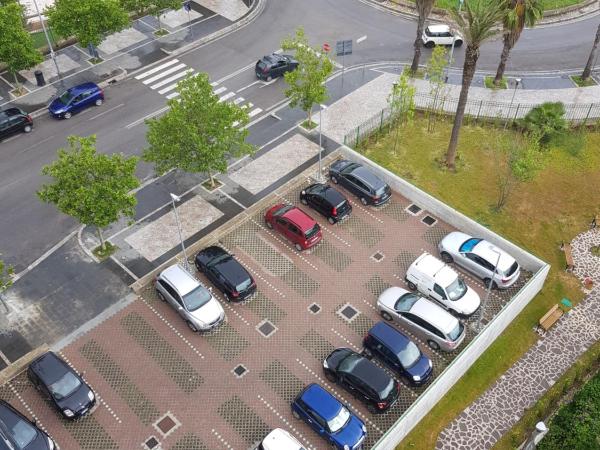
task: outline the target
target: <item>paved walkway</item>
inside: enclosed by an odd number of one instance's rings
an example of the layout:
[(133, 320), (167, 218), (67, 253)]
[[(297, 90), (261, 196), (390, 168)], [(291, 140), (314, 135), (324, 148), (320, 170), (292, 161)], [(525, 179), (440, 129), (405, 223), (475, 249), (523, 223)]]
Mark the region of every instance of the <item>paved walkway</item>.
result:
[(525, 409), (531, 407), (542, 395), (575, 361), (588, 347), (600, 339), (600, 259), (590, 253), (590, 247), (600, 245), (600, 230), (591, 230), (581, 234), (572, 242), (574, 259), (576, 267), (574, 273), (579, 278), (592, 277), (595, 283), (595, 287), (584, 300), (567, 314), (487, 391), (464, 411), (445, 429), (439, 435), (436, 448), (440, 450), (456, 450), (489, 449), (520, 419)]

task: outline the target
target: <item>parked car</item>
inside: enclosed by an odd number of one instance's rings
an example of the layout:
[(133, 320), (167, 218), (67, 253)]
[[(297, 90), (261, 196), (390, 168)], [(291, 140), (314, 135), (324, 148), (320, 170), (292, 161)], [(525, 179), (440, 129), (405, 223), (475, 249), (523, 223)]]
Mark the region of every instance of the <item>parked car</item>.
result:
[[(418, 386), (422, 385), (428, 382), (433, 372), (433, 365), (431, 359), (424, 354), (412, 340), (395, 328), (383, 322), (377, 322), (367, 333), (363, 340), (363, 354), (369, 358), (375, 356), (398, 374), (406, 379), (412, 384)], [(387, 320), (393, 320), (392, 316), (389, 312), (382, 311), (382, 315), (386, 316)]]
[(352, 207), (346, 198), (339, 191), (326, 184), (320, 183), (316, 183), (307, 187), (301, 191), (300, 198), (301, 203), (310, 207), (326, 217), (330, 224), (334, 224), (351, 215)]
[(299, 252), (312, 247), (320, 242), (322, 238), (322, 232), (318, 223), (310, 216), (300, 209), (292, 205), (278, 204), (269, 209), (265, 215), (265, 219), (267, 227), (275, 230), (287, 238), (295, 247)]
[(28, 377), (37, 390), (45, 397), (49, 399), (62, 416), (67, 419), (78, 419), (92, 412), (96, 404), (96, 396), (91, 388), (75, 370), (53, 352), (49, 351), (32, 362), (29, 366), (27, 372)]
[(291, 404), (293, 416), (307, 423), (315, 432), (328, 441), (333, 448), (340, 450), (359, 450), (367, 434), (366, 425), (344, 405), (320, 385), (312, 383), (299, 393)]
[(289, 55), (282, 55), (275, 53), (264, 56), (256, 63), (255, 70), (256, 75), (260, 80), (271, 81), (271, 79), (281, 76), (285, 73), (295, 70), (298, 66), (298, 62)]
[(514, 258), (504, 251), (484, 239), (476, 238), (461, 232), (451, 232), (438, 245), (442, 260), (447, 263), (456, 263), (470, 272), (482, 279), (487, 288), (491, 284), (492, 288), (508, 288), (516, 282), (520, 274), (520, 267)]
[(98, 87), (95, 83), (88, 82), (73, 87), (67, 90), (54, 99), (50, 104), (48, 108), (51, 115), (56, 118), (60, 118), (69, 119), (76, 113), (91, 106), (101, 106), (104, 100), (104, 93), (102, 89)]
[(426, 252), (425, 252), (413, 262), (407, 271), (406, 278), (408, 285), (411, 290), (417, 290), (427, 296), (437, 301), (445, 308), (462, 316), (468, 316), (473, 314), (480, 306), (480, 300), (479, 296), (473, 289), (466, 285), (461, 277), (451, 268), (438, 259)]
[(347, 348), (338, 348), (326, 357), (323, 363), (323, 367), (326, 378), (333, 383), (339, 384), (349, 392), (367, 405), (367, 409), (372, 413), (385, 412), (397, 401), (399, 394), (399, 383), (380, 368), (363, 356)]
[(31, 421), (15, 409), (8, 403), (0, 399), (0, 450), (60, 450), (58, 446), (52, 438), (42, 430), (36, 426), (35, 422)]
[(398, 323), (404, 328), (425, 340), (432, 349), (437, 350), (452, 351), (459, 347), (466, 335), (466, 330), (464, 326), (458, 319), (435, 303), (399, 287), (389, 287), (379, 297), (377, 303), (378, 310), (384, 319)]
[(453, 42), (455, 47), (460, 47), (463, 43), (463, 37), (447, 25), (439, 24), (441, 25), (431, 25), (425, 28), (422, 35), (422, 40), (425, 47), (432, 48), (437, 45), (442, 45), (451, 46)]
[(217, 327), (223, 322), (225, 315), (223, 308), (208, 289), (188, 272), (178, 265), (172, 265), (160, 273), (155, 280), (155, 286), (159, 298), (172, 306), (186, 322), (191, 331), (207, 331)]
[(359, 198), (363, 205), (373, 205), (377, 206), (386, 203), (391, 197), (391, 189), (386, 183), (360, 164), (347, 160), (339, 160), (330, 165), (329, 174), (331, 181), (335, 184), (339, 183)]
[(225, 297), (229, 301), (243, 301), (252, 295), (256, 290), (256, 284), (253, 278), (247, 270), (230, 254), (222, 248), (217, 246), (211, 246), (200, 251), (195, 258), (195, 264), (198, 271), (204, 273), (217, 288), (222, 291)]
[(23, 132), (28, 133), (32, 131), (33, 127), (33, 121), (30, 115), (20, 109), (15, 107), (0, 110), (0, 139), (7, 137), (18, 132)]
[(301, 443), (297, 440), (288, 432), (280, 428), (276, 428), (269, 433), (261, 442), (256, 450), (305, 450)]

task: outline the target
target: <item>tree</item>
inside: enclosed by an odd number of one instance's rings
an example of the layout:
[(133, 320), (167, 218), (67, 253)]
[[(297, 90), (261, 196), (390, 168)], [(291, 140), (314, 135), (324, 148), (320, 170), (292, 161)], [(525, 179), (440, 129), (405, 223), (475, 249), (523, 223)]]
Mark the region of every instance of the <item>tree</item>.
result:
[(567, 121), (564, 116), (566, 111), (563, 103), (559, 102), (545, 102), (531, 109), (522, 120), (519, 121), (522, 128), (530, 134), (535, 135), (542, 144), (547, 144), (555, 138), (565, 133), (569, 127)]
[(215, 187), (214, 172), (226, 173), (228, 157), (254, 153), (254, 147), (244, 141), (249, 132), (243, 127), (249, 122), (247, 109), (228, 102), (220, 102), (218, 96), (214, 94), (206, 72), (195, 75), (190, 75), (179, 83), (177, 89), (180, 95), (177, 99), (168, 100), (169, 111), (159, 118), (147, 121), (148, 126), (147, 139), (149, 146), (143, 153), (143, 160), (154, 163), (156, 172), (162, 174), (175, 168), (194, 173), (201, 172), (208, 173), (212, 186)]
[(428, 122), (428, 131), (433, 132), (435, 128), (435, 122), (443, 106), (448, 89), (445, 80), (445, 71), (448, 64), (447, 51), (443, 46), (436, 46), (433, 50), (425, 71), (427, 79), (430, 84), (430, 94), (433, 99), (432, 106), (427, 110)]
[(140, 15), (143, 11), (152, 14), (157, 18), (159, 25), (159, 32), (162, 28), (160, 17), (164, 11), (170, 9), (175, 10), (182, 7), (182, 0), (119, 0), (123, 8), (127, 11), (133, 12)]
[(505, 15), (503, 19), (503, 49), (494, 82), (494, 86), (499, 86), (503, 78), (506, 65), (510, 52), (517, 42), (525, 26), (532, 27), (542, 18), (544, 8), (541, 0), (505, 0), (507, 4)]
[(435, 0), (415, 0), (415, 7), (418, 13), (417, 34), (414, 43), (414, 54), (412, 64), (410, 69), (413, 76), (415, 75), (418, 69), (422, 45), (422, 37), (424, 25), (435, 4)]
[(90, 48), (91, 52), (97, 56), (95, 49), (101, 42), (105, 34), (117, 32), (129, 25), (129, 17), (127, 13), (121, 6), (118, 0), (57, 0), (54, 4), (46, 9), (45, 13), (48, 18), (50, 27), (60, 36), (64, 38), (75, 36), (81, 46)]
[(593, 61), (596, 59), (597, 48), (600, 41), (600, 24), (597, 29), (597, 30), (592, 48), (585, 67), (580, 80), (585, 81), (590, 77), (592, 68)]
[(35, 47), (31, 35), (24, 29), (23, 22), (23, 9), (18, 3), (10, 2), (0, 7), (0, 61), (6, 64), (8, 71), (12, 74), (18, 90), (20, 85), (17, 76), (17, 71), (30, 69), (43, 61), (43, 57)]
[(285, 94), (289, 100), (292, 108), (298, 106), (307, 113), (308, 126), (312, 125), (312, 111), (314, 104), (320, 104), (328, 98), (325, 82), (333, 70), (333, 64), (329, 57), (318, 49), (310, 47), (303, 28), (299, 26), (294, 37), (289, 36), (282, 41), (281, 46), (284, 51), (295, 50), (295, 58), (299, 64), (298, 69), (284, 74), (284, 78), (289, 87), (285, 90)]
[(406, 73), (402, 72), (397, 82), (393, 84), (392, 91), (388, 98), (388, 102), (391, 108), (392, 123), (396, 123), (396, 132), (393, 151), (395, 155), (396, 152), (399, 130), (401, 126), (412, 121), (414, 117), (415, 108), (414, 97), (416, 90), (415, 86), (411, 84), (408, 76)]
[(455, 161), (459, 135), (463, 120), (470, 86), (473, 78), (480, 53), (480, 46), (488, 39), (496, 34), (496, 25), (504, 16), (506, 7), (504, 2), (493, 0), (464, 0), (464, 15), (455, 7), (451, 10), (451, 14), (467, 43), (463, 68), (462, 84), (450, 140), (446, 155), (446, 165), (450, 170), (455, 170)]
[(108, 155), (96, 153), (96, 136), (92, 135), (88, 137), (68, 136), (69, 148), (58, 150), (58, 159), (52, 163), (43, 167), (42, 175), (51, 177), (54, 181), (50, 184), (44, 184), (37, 194), (43, 202), (52, 203), (62, 212), (73, 217), (81, 223), (96, 227), (102, 250), (106, 249), (101, 229), (118, 220), (120, 216), (134, 217), (137, 198), (130, 192), (141, 184), (135, 174), (138, 158), (116, 154)]

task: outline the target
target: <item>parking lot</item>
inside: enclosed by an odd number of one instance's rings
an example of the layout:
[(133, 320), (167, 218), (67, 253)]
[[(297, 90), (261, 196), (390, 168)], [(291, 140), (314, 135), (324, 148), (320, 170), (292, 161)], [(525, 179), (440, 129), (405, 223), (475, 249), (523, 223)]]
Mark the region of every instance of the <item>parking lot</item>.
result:
[[(159, 301), (152, 286), (148, 286), (137, 300), (59, 352), (84, 375), (101, 399), (95, 414), (73, 423), (64, 422), (37, 393), (23, 374), (0, 388), (0, 397), (37, 420), (64, 449), (157, 449), (184, 450), (253, 448), (273, 427), (289, 429), (308, 449), (326, 448), (326, 443), (304, 424), (292, 418), (289, 403), (305, 385), (317, 381), (351, 406), (368, 427), (365, 447), (369, 449), (427, 387), (411, 388), (403, 382), (399, 400), (387, 413), (374, 415), (345, 391), (325, 380), (321, 361), (334, 349), (345, 346), (360, 352), (363, 335), (380, 318), (375, 307), (378, 294), (391, 285), (406, 287), (404, 277), (407, 267), (425, 250), (437, 256), (437, 243), (453, 228), (394, 192), (390, 203), (378, 208), (366, 207), (345, 191), (354, 209), (349, 219), (334, 226), (299, 202), (300, 190), (315, 181), (302, 176), (275, 192), (259, 211), (252, 212), (231, 231), (211, 243), (224, 247), (249, 269), (258, 284), (258, 292), (244, 304), (230, 304), (218, 293), (227, 315), (227, 322), (210, 334), (193, 334), (173, 309)], [(263, 216), (267, 207), (280, 202), (295, 203), (320, 222), (324, 240), (313, 249), (300, 253), (289, 243), (265, 226)], [(431, 357), (436, 377), (472, 339), (476, 315), (468, 320), (467, 338), (455, 353), (434, 352), (415, 338), (421, 349)], [(507, 291), (492, 291), (485, 319), (489, 320), (523, 285), (532, 274), (523, 271), (518, 282)], [(482, 282), (461, 271), (468, 285), (474, 288), (483, 299), (485, 292)], [(194, 270), (198, 278), (211, 284)]]

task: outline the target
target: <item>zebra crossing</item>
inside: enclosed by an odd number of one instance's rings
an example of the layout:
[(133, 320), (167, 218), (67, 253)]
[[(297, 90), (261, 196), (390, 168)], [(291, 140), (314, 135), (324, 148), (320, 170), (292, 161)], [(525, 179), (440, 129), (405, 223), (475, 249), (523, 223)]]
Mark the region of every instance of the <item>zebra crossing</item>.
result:
[[(160, 95), (164, 95), (168, 99), (176, 98), (180, 95), (176, 90), (178, 82), (189, 74), (195, 73), (194, 69), (181, 62), (177, 59), (173, 59), (142, 73), (136, 76), (135, 79), (141, 82)], [(212, 82), (213, 93), (219, 97), (219, 102), (223, 102), (227, 101), (239, 106), (248, 110), (248, 115), (251, 119), (264, 111), (250, 102), (246, 102), (244, 98), (240, 96), (236, 96), (236, 92), (228, 90), (227, 86), (221, 86), (216, 82)]]

